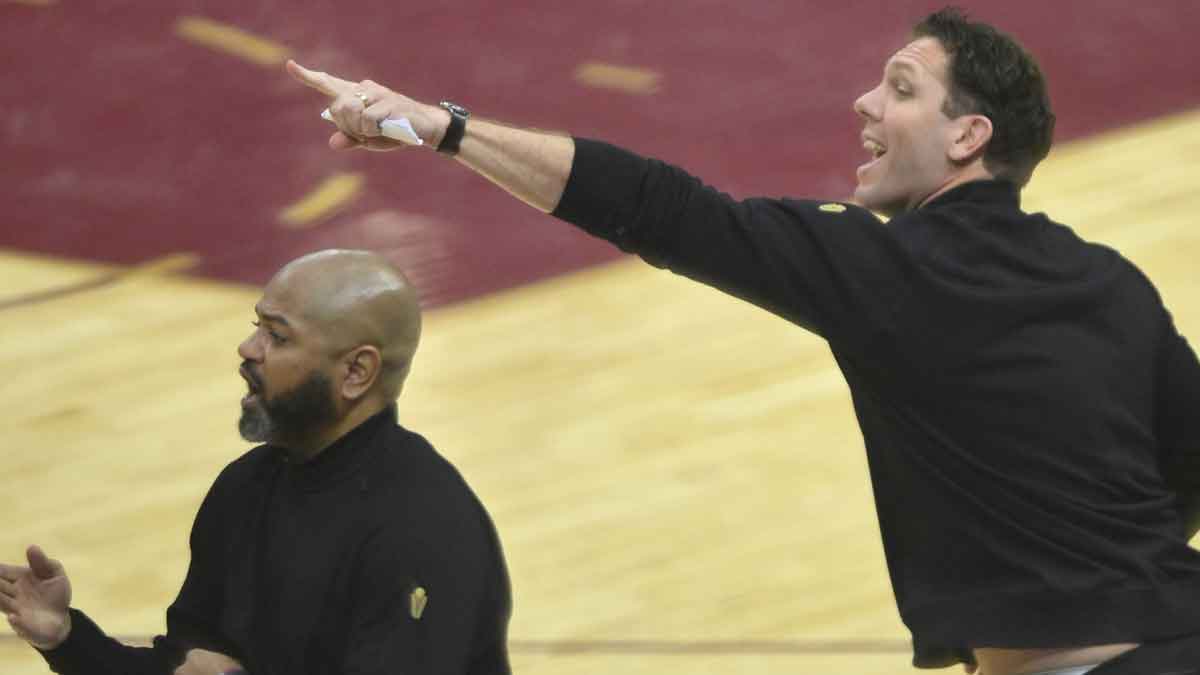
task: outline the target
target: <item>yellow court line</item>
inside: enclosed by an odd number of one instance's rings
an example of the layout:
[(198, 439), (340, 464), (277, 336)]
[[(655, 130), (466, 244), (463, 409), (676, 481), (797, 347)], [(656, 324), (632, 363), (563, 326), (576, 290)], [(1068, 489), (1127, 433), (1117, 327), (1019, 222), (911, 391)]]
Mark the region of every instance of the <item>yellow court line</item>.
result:
[(199, 265), (201, 258), (196, 254), (188, 252), (176, 252), (137, 264), (121, 273), (122, 277), (167, 275), (186, 271)]
[(92, 278), (79, 280), (68, 284), (19, 293), (12, 297), (0, 298), (0, 311), (25, 306), (38, 304), (106, 287), (130, 279), (167, 275), (186, 271), (199, 265), (201, 258), (196, 254), (188, 252), (178, 252), (142, 262), (127, 268), (112, 269)]
[(257, 36), (231, 25), (196, 16), (185, 16), (178, 19), (175, 26), (175, 32), (179, 37), (223, 53), (229, 54), (263, 66), (276, 66), (282, 64), (288, 56), (289, 52), (287, 48), (277, 43)]
[(354, 198), (362, 190), (363, 175), (355, 173), (339, 173), (327, 178), (307, 195), (281, 212), (279, 218), (283, 225), (291, 229), (300, 229), (313, 225), (317, 221)]
[(585, 62), (577, 67), (574, 75), (576, 80), (589, 87), (611, 89), (636, 94), (650, 94), (658, 89), (661, 76), (658, 72), (643, 68), (620, 66), (599, 62)]

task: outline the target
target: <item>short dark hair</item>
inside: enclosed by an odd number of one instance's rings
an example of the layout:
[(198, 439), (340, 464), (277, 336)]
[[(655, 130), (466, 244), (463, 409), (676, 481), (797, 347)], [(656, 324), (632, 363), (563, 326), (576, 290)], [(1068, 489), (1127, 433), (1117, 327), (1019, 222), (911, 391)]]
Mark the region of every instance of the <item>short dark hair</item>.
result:
[(969, 21), (964, 11), (955, 7), (947, 7), (926, 17), (913, 28), (913, 38), (932, 37), (938, 41), (949, 57), (948, 69), (949, 91), (943, 110), (948, 117), (954, 118), (967, 114), (981, 114), (991, 119), (994, 133), (984, 152), (984, 166), (996, 177), (1013, 182), (1022, 187), (1029, 181), (1036, 166), (1049, 153), (1055, 122), (1042, 72), (1035, 59), (1010, 36), (987, 24)]

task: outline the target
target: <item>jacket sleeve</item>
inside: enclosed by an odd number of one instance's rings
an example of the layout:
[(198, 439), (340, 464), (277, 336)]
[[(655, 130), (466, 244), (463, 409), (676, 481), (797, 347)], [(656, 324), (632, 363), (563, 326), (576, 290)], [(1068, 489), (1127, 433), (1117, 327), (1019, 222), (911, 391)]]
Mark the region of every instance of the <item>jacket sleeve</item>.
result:
[(72, 629), (66, 641), (55, 649), (41, 653), (52, 671), (66, 675), (170, 675), (183, 661), (187, 649), (197, 646), (228, 653), (228, 646), (215, 637), (222, 595), (217, 571), (220, 567), (212, 564), (211, 556), (219, 554), (219, 549), (211, 545), (211, 535), (220, 531), (213, 503), (215, 486), (204, 499), (197, 514), (190, 539), (192, 557), (186, 579), (176, 600), (167, 611), (167, 634), (155, 637), (150, 647), (138, 647), (126, 645), (108, 636), (88, 616), (78, 609), (71, 608)]
[(885, 325), (904, 294), (905, 255), (887, 227), (870, 212), (855, 205), (835, 202), (757, 198), (737, 200), (708, 186), (677, 167), (596, 141), (576, 138), (576, 153), (569, 181), (554, 215), (643, 258), (647, 262), (715, 287), (765, 309), (831, 340), (853, 336), (866, 324)]

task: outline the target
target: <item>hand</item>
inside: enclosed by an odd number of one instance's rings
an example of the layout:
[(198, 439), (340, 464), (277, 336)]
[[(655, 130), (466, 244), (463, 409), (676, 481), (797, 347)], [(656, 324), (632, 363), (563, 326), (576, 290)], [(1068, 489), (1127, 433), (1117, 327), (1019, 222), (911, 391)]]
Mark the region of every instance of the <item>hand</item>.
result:
[[(330, 113), (339, 130), (330, 137), (329, 144), (332, 149), (345, 149), (362, 147), (373, 150), (391, 150), (404, 147), (403, 143), (381, 136), (380, 124), (384, 119), (405, 117), (409, 120), (417, 134), (431, 149), (436, 148), (450, 122), (450, 113), (438, 107), (420, 103), (370, 80), (357, 83), (341, 79), (325, 73), (310, 70), (289, 59), (286, 65), (287, 71), (300, 82), (319, 91), (332, 99), (328, 106)], [(366, 96), (365, 103), (359, 94)]]
[(71, 587), (62, 564), (47, 557), (39, 546), (30, 546), (27, 551), (28, 567), (0, 564), (0, 608), (7, 616), (9, 624), (18, 635), (35, 647), (44, 651), (53, 649), (65, 641), (71, 630), (69, 610), (71, 595)]
[(187, 653), (185, 662), (174, 670), (174, 675), (219, 675), (223, 673), (240, 672), (245, 672), (241, 664), (226, 655), (201, 649), (191, 649)]

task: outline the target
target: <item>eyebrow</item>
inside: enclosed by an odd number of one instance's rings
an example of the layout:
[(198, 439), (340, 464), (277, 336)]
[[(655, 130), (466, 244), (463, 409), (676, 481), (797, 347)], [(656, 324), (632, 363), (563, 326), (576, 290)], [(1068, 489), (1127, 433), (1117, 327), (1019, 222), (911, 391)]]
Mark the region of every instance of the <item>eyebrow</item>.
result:
[(916, 67), (909, 63), (901, 61), (890, 61), (889, 66), (892, 70), (903, 69), (908, 71), (915, 75), (918, 71)]
[(258, 305), (255, 305), (254, 310), (257, 315), (263, 319), (276, 323), (277, 323), (290, 328), (290, 323), (281, 315), (269, 313), (262, 311)]

